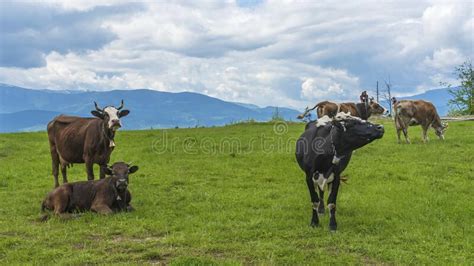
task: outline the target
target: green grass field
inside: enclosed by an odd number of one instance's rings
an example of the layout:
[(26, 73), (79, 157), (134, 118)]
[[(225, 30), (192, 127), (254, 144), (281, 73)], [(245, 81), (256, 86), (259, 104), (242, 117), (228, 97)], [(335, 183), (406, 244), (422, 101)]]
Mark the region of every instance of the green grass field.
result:
[[(385, 137), (357, 151), (345, 173), (350, 180), (341, 187), (338, 199), (338, 232), (328, 232), (328, 215), (321, 219), (322, 227), (313, 229), (309, 226), (311, 206), (303, 172), (298, 168), (294, 155), (294, 143), (304, 128), (303, 124), (278, 125), (270, 124), (240, 124), (218, 128), (206, 128), (119, 132), (111, 161), (131, 161), (141, 169), (129, 179), (135, 212), (104, 216), (88, 213), (76, 219), (65, 221), (55, 218), (43, 223), (38, 222), (41, 201), (53, 185), (47, 133), (0, 134), (0, 264), (47, 263), (76, 264), (92, 263), (251, 264), (312, 264), (329, 263), (386, 264), (473, 264), (474, 258), (474, 122), (451, 122), (444, 142), (437, 139), (430, 129), (430, 143), (422, 144), (420, 128), (410, 128), (411, 145), (397, 144), (392, 122), (387, 121)], [(69, 181), (86, 180), (84, 165), (79, 164), (69, 170)]]

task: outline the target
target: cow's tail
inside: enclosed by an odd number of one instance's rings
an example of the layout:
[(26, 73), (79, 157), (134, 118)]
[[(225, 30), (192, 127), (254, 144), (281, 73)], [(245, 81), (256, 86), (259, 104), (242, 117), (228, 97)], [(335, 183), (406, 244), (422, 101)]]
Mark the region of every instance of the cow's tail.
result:
[(307, 106), (305, 110), (305, 111), (301, 114), (297, 116), (297, 119), (304, 119), (308, 113), (316, 108), (317, 108), (318, 104), (316, 105), (312, 108), (310, 110)]
[(323, 109), (325, 104), (327, 104), (327, 101), (322, 101), (324, 102), (321, 102), (315, 105), (315, 107), (318, 118), (321, 118), (323, 115)]

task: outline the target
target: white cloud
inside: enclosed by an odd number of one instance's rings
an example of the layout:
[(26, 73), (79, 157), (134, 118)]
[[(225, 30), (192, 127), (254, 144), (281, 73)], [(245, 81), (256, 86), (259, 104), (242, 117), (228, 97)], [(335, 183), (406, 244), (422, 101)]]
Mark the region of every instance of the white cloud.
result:
[(452, 72), (455, 66), (460, 65), (467, 58), (456, 49), (446, 48), (442, 48), (434, 51), (432, 57), (426, 57), (424, 61), (424, 66), (432, 68), (437, 71), (444, 71), (442, 72), (450, 71)]
[[(46, 66), (26, 69), (8, 67), (0, 68), (0, 82), (35, 88), (106, 90), (110, 89), (147, 88), (169, 91), (194, 91), (232, 101), (239, 101), (265, 105), (301, 107), (320, 100), (356, 100), (361, 90), (371, 89), (377, 80), (383, 80), (390, 76), (395, 86), (395, 94), (435, 87), (441, 79), (452, 80), (451, 72), (456, 65), (473, 56), (472, 45), (472, 2), (464, 1), (374, 1), (369, 0), (336, 4), (324, 1), (302, 2), (265, 2), (251, 8), (242, 8), (233, 2), (202, 2), (198, 4), (173, 2), (144, 2), (142, 11), (119, 16), (109, 16), (99, 22), (100, 27), (111, 32), (116, 38), (97, 50), (59, 52), (54, 51), (44, 56)], [(97, 7), (114, 3), (90, 1), (50, 1), (64, 10), (90, 11)]]

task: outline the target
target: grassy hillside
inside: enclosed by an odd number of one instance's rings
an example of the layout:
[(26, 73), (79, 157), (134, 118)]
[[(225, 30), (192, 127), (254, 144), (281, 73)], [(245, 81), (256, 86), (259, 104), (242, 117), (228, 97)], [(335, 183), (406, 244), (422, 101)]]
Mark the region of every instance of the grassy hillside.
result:
[[(309, 227), (311, 206), (303, 172), (298, 168), (294, 156), (294, 143), (305, 125), (242, 124), (219, 128), (186, 129), (118, 132), (112, 161), (131, 161), (141, 169), (131, 177), (130, 186), (136, 211), (107, 217), (91, 214), (69, 221), (52, 219), (45, 223), (38, 222), (40, 202), (53, 185), (46, 133), (0, 134), (0, 264), (35, 263), (161, 263), (262, 263), (313, 264), (325, 262), (411, 264), (466, 264), (474, 262), (474, 206), (473, 202), (474, 180), (474, 122), (452, 122), (443, 143), (430, 131), (430, 143), (422, 145), (419, 128), (409, 128), (414, 145), (397, 145), (392, 123), (386, 123), (386, 134), (383, 138), (357, 151), (345, 173), (349, 178), (348, 184), (342, 185), (338, 199), (338, 233), (329, 233), (327, 215), (320, 220), (324, 227), (314, 229)], [(86, 180), (84, 165), (76, 165), (69, 171), (70, 181)]]

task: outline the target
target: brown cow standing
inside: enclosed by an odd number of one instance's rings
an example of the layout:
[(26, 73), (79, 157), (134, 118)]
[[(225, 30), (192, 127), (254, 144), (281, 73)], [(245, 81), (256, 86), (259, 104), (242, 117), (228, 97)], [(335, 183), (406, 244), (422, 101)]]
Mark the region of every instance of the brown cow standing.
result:
[(59, 187), (58, 176), (58, 169), (60, 164), (64, 183), (67, 183), (67, 168), (74, 163), (85, 163), (87, 172), (88, 180), (94, 180), (93, 165), (95, 163), (100, 165), (100, 178), (105, 178), (105, 169), (115, 145), (114, 138), (116, 130), (121, 127), (120, 118), (129, 114), (129, 110), (121, 110), (123, 107), (123, 99), (119, 108), (116, 108), (110, 105), (101, 110), (94, 101), (96, 110), (90, 112), (98, 118), (86, 118), (61, 115), (55, 118), (49, 123), (47, 128), (52, 160), (52, 171), (55, 181), (55, 187)]
[(403, 132), (407, 143), (411, 143), (407, 131), (409, 126), (421, 125), (423, 131), (422, 134), (423, 142), (427, 142), (427, 131), (431, 125), (434, 129), (436, 134), (439, 138), (444, 140), (444, 133), (448, 126), (446, 123), (442, 123), (434, 105), (430, 102), (422, 100), (402, 100), (398, 101), (393, 97), (392, 102), (395, 115), (395, 124), (397, 132), (398, 142), (399, 144), (401, 142), (400, 137), (400, 132)]
[[(137, 171), (139, 166), (131, 166), (122, 162), (118, 162), (113, 164), (111, 168), (106, 167), (106, 173), (111, 177), (95, 181), (83, 181), (64, 184), (56, 188), (48, 194), (42, 204), (42, 211), (50, 210), (62, 218), (69, 218), (71, 213), (77, 211), (83, 211), (90, 210), (102, 214), (109, 214), (120, 211), (132, 211), (133, 207), (130, 205), (131, 195), (128, 189), (128, 175)], [(46, 214), (42, 217), (43, 221), (48, 219), (50, 215)]]
[(355, 103), (349, 102), (340, 104), (332, 102), (326, 101), (320, 102), (310, 109), (306, 108), (305, 112), (297, 117), (300, 119), (304, 118), (311, 110), (316, 109), (317, 114), (319, 119), (320, 118), (326, 115), (330, 117), (335, 117), (337, 113), (341, 112), (350, 113), (350, 115), (366, 120), (372, 115), (380, 115), (386, 113), (386, 109), (379, 104), (371, 97), (369, 102), (363, 103)]

